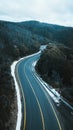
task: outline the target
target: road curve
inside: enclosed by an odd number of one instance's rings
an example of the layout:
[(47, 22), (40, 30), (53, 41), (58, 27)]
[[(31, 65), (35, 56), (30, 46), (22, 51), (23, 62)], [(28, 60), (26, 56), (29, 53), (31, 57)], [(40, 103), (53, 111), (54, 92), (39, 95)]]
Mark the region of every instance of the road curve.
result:
[(48, 96), (47, 96), (45, 91), (43, 87), (42, 88), (42, 84), (40, 84), (39, 80), (35, 78), (34, 74), (35, 72), (33, 68), (33, 63), (38, 60), (40, 56), (40, 52), (36, 54), (29, 57), (25, 58), (18, 63), (16, 67), (17, 79), (20, 84), (21, 85), (24, 97), (24, 114), (23, 112), (24, 116), (24, 126), (23, 130), (62, 130), (61, 126), (56, 113), (54, 108), (51, 102), (49, 94)]

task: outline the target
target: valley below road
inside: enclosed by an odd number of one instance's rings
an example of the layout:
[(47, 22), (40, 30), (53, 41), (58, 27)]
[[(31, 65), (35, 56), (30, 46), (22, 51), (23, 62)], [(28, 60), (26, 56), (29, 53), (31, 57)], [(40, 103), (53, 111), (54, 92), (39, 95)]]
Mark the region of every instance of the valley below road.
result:
[[(34, 64), (40, 57), (41, 52), (39, 52), (31, 56), (25, 58), (19, 61), (16, 66), (16, 78), (18, 82), (18, 83), (22, 89), (24, 97), (22, 100), (26, 100), (24, 101), (22, 101), (22, 117), (23, 117), (22, 124), (23, 130), (73, 130), (73, 109), (72, 109), (65, 104), (60, 98), (58, 102), (55, 102), (51, 96), (50, 96), (48, 92), (49, 91), (51, 91), (47, 88), (48, 90), (47, 92), (45, 88), (42, 84), (39, 80), (40, 80), (38, 75), (36, 73), (34, 68)], [(55, 98), (57, 98), (56, 96)], [(36, 78), (37, 77), (39, 78)], [(24, 105), (23, 103), (24, 102)]]

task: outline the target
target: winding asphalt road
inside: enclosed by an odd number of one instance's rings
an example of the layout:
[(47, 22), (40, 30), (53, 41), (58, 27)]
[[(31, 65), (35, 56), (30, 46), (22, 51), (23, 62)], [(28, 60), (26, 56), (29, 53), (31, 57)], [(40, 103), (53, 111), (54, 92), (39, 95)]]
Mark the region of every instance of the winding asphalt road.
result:
[(46, 93), (46, 89), (45, 91), (42, 85), (37, 78), (36, 78), (34, 73), (35, 73), (33, 65), (34, 62), (38, 60), (40, 56), (40, 52), (36, 54), (26, 58), (20, 61), (17, 65), (17, 75), (18, 79), (17, 79), (19, 82), (22, 88), (24, 95), (24, 114), (23, 112), (24, 116), (24, 126), (23, 130), (62, 130), (60, 123), (54, 108), (49, 95), (47, 97)]

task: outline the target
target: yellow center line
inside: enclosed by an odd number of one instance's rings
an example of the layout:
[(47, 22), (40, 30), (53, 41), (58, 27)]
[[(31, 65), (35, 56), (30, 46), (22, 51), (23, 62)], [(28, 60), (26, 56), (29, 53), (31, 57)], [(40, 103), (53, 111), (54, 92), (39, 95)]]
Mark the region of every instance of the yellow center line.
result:
[(24, 68), (24, 73), (29, 84), (35, 97), (40, 111), (42, 122), (43, 126), (43, 130), (45, 130), (45, 126), (43, 113), (39, 102), (34, 90), (29, 79), (28, 78), (25, 72), (25, 65)]
[[(47, 99), (51, 106), (55, 116), (60, 130), (62, 130), (59, 120), (56, 113), (52, 104), (50, 101), (50, 99), (49, 99), (47, 94), (45, 90), (42, 88), (40, 84), (42, 83), (40, 82), (41, 83), (37, 82), (38, 84), (39, 84), (45, 95)], [(36, 80), (35, 76), (37, 75), (34, 76), (34, 73), (33, 76), (35, 78), (36, 82), (38, 79)]]

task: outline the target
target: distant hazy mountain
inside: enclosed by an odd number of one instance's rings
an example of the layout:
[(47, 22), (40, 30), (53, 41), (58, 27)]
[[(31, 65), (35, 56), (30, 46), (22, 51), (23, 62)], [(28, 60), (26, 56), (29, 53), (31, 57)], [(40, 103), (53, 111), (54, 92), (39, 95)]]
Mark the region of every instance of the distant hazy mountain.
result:
[(1, 49), (4, 45), (12, 44), (13, 45), (34, 45), (36, 43), (44, 44), (50, 42), (48, 41), (53, 41), (65, 44), (69, 46), (72, 46), (73, 44), (72, 45), (73, 41), (73, 28), (69, 27), (60, 26), (56, 25), (48, 24), (35, 21), (29, 21), (17, 23), (10, 22), (0, 21), (0, 45)]
[(21, 24), (22, 28), (24, 26), (25, 29), (30, 31), (34, 34), (36, 34), (44, 38), (47, 38), (47, 40), (58, 42), (69, 46), (73, 46), (72, 41), (73, 43), (73, 28), (71, 27), (67, 27), (56, 25), (51, 24), (43, 23), (36, 21), (28, 21), (26, 22), (22, 22)]

